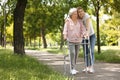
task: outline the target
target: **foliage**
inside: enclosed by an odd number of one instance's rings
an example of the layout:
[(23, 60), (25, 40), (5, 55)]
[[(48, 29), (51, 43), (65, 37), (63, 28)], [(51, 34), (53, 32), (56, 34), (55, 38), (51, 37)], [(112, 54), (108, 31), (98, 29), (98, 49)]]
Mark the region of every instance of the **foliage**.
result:
[[(41, 31), (44, 26), (45, 31), (45, 35), (43, 36), (45, 36), (50, 33), (54, 34), (59, 33), (57, 34), (62, 33), (62, 31), (64, 24), (64, 15), (67, 14), (70, 7), (76, 7), (84, 3), (84, 4), (86, 4), (88, 3), (85, 3), (87, 1), (83, 2), (85, 1), (77, 0), (79, 1), (72, 0), (68, 1), (70, 0), (60, 0), (62, 1), (57, 0), (53, 0), (43, 1), (38, 0), (36, 1), (28, 1), (27, 8), (26, 7), (25, 25), (24, 23), (25, 27), (24, 26), (25, 33), (24, 33), (29, 39), (29, 37), (33, 39), (34, 38), (39, 37), (37, 36), (41, 36)], [(50, 38), (54, 41), (57, 41), (53, 39), (56, 39), (54, 38)], [(85, 5), (83, 6), (86, 7)], [(59, 37), (61, 36), (60, 34)]]
[(119, 9), (120, 5), (119, 6), (120, 2), (119, 0), (113, 0), (113, 5), (112, 3), (113, 9), (114, 9), (118, 12), (120, 12), (120, 7)]
[(13, 38), (13, 24), (10, 25), (10, 26), (6, 28), (6, 33), (7, 31), (6, 35), (7, 33), (7, 38), (6, 42), (12, 42)]
[(66, 80), (66, 78), (62, 75), (60, 73), (53, 71), (49, 66), (42, 64), (44, 63), (39, 62), (35, 59), (28, 56), (13, 55), (13, 52), (11, 50), (1, 49), (0, 50), (0, 64), (1, 62), (0, 69), (0, 80)]
[(105, 21), (107, 22), (100, 27), (101, 31), (101, 40), (103, 45), (118, 45), (118, 43), (120, 39), (120, 33), (119, 35), (120, 31), (120, 25), (119, 20), (120, 22), (119, 17), (120, 19), (120, 14), (116, 12), (114, 12), (114, 14), (111, 19)]
[(48, 33), (50, 34), (46, 35), (47, 40), (50, 44), (51, 43), (52, 46), (55, 42), (59, 44), (57, 45), (60, 45), (60, 33)]
[[(101, 7), (100, 11), (102, 11), (105, 13), (111, 15), (109, 16), (116, 15), (115, 11), (117, 11), (118, 12), (117, 16), (119, 14), (119, 8), (118, 10), (119, 4), (119, 0), (84, 0), (48, 0), (28, 0), (28, 2), (25, 14), (24, 21), (24, 31), (25, 43), (30, 43), (30, 39), (32, 41), (34, 40), (39, 40), (36, 38), (41, 37), (41, 28), (44, 27), (45, 29), (45, 36), (47, 36), (47, 41), (48, 43), (50, 39), (52, 43), (54, 40), (54, 43), (57, 42), (60, 44), (61, 42), (61, 34), (63, 29), (64, 23), (64, 15), (68, 13), (69, 9), (72, 7), (76, 7), (81, 6), (83, 7), (85, 11), (89, 12), (91, 15), (95, 15), (95, 11), (96, 12), (93, 7), (93, 5), (97, 6), (97, 2), (99, 1), (99, 4), (101, 4), (97, 7)], [(101, 27), (100, 34), (102, 45), (117, 45), (119, 39), (119, 35), (116, 33), (119, 33), (119, 30), (118, 32), (114, 30), (114, 31), (110, 29), (112, 26), (119, 26), (119, 16), (115, 17), (112, 17), (112, 19), (105, 22), (107, 23), (103, 25), (103, 27)], [(7, 18), (7, 27), (10, 27), (13, 23), (13, 10), (15, 9), (17, 0), (7, 0), (6, 6), (8, 15)], [(12, 38), (13, 33), (12, 32), (13, 30), (9, 28), (7, 28), (6, 32), (7, 36), (6, 37), (8, 42), (12, 42), (14, 40), (11, 40)], [(4, 23), (3, 8), (4, 8), (3, 5), (0, 5), (1, 8), (0, 13), (0, 29), (1, 29)], [(104, 26), (108, 27), (111, 27), (109, 28), (105, 29), (102, 29)], [(109, 35), (112, 31), (114, 35)], [(97, 30), (96, 26), (95, 26), (95, 30), (96, 30)], [(41, 40), (39, 44), (42, 44)], [(54, 34), (58, 34), (57, 35), (56, 37)], [(2, 1), (4, 0), (0, 0), (0, 2)], [(93, 24), (96, 25), (95, 23)], [(49, 35), (49, 39), (48, 38)], [(36, 41), (38, 42), (40, 41)], [(110, 31), (107, 31), (108, 30)]]

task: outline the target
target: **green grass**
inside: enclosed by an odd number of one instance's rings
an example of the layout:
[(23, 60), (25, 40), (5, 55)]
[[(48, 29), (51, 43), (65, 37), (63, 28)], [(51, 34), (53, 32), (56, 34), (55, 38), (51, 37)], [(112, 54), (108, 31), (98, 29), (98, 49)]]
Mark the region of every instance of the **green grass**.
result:
[(95, 56), (96, 60), (104, 62), (115, 63), (120, 63), (120, 50), (113, 50), (109, 49), (111, 50), (107, 49), (109, 50), (101, 50), (103, 51), (99, 54), (95, 53)]
[(67, 49), (66, 51), (67, 47), (66, 47), (63, 49), (61, 51), (59, 47), (49, 47), (45, 49), (46, 48), (42, 48), (34, 47), (36, 48), (32, 47), (26, 47), (26, 49), (30, 50), (34, 50), (45, 51), (56, 54), (61, 54), (66, 53)]
[(49, 66), (45, 65), (44, 64), (39, 62), (35, 59), (28, 56), (26, 56), (14, 55), (12, 51), (11, 50), (1, 49), (0, 50), (0, 80), (66, 80), (66, 78), (62, 75), (59, 73), (52, 70)]
[[(26, 55), (24, 56), (17, 55), (13, 54), (13, 52), (9, 49), (0, 49), (0, 80), (67, 80), (67, 78), (59, 73), (52, 70), (49, 66), (45, 65), (42, 63), (38, 61), (34, 58), (30, 58), (32, 57)], [(103, 47), (101, 53), (102, 54), (97, 54), (96, 50), (95, 53), (95, 59), (98, 61), (114, 63), (120, 63), (120, 51), (118, 47), (118, 49), (113, 47), (112, 48), (110, 47)], [(58, 49), (60, 48), (58, 48), (53, 47), (55, 48), (40, 49), (36, 49), (38, 50), (47, 51), (51, 53), (60, 54), (67, 54), (68, 52), (67, 48), (65, 48), (62, 50)], [(83, 53), (81, 50), (80, 55), (80, 57), (83, 57)]]

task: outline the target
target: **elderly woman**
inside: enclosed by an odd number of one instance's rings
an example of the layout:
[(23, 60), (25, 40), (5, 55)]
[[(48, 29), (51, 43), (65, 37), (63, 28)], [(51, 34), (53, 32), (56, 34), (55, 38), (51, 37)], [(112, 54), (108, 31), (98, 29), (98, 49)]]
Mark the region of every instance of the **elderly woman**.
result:
[(79, 52), (80, 44), (82, 40), (83, 34), (84, 36), (84, 31), (85, 31), (84, 27), (81, 21), (78, 19), (77, 8), (71, 8), (69, 11), (68, 16), (69, 14), (69, 19), (68, 17), (64, 25), (63, 36), (64, 34), (64, 39), (67, 40), (69, 49), (70, 61), (70, 72), (71, 74), (75, 74), (79, 72), (75, 69), (75, 68), (77, 57)]

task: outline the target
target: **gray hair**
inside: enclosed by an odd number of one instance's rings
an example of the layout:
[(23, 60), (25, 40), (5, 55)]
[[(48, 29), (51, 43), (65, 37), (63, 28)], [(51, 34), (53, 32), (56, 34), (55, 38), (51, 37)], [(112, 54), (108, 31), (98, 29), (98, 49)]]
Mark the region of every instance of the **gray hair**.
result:
[(73, 12), (77, 11), (77, 8), (70, 8), (69, 13), (68, 12), (69, 18), (73, 13)]

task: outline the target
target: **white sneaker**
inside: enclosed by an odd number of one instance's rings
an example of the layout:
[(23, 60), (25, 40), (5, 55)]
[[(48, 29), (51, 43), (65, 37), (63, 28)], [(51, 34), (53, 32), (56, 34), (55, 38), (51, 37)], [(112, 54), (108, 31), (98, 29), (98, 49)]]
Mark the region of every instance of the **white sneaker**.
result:
[(72, 69), (70, 73), (73, 75), (77, 74), (79, 72), (77, 70), (73, 69)]
[(83, 68), (82, 72), (88, 72), (89, 71), (88, 67), (84, 69)]
[(95, 72), (94, 68), (90, 68), (88, 72), (93, 74)]
[(76, 69), (72, 69), (77, 73), (80, 71), (74, 70)]

